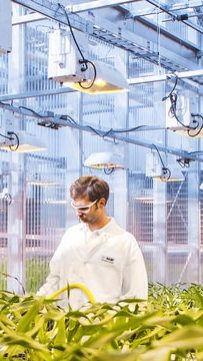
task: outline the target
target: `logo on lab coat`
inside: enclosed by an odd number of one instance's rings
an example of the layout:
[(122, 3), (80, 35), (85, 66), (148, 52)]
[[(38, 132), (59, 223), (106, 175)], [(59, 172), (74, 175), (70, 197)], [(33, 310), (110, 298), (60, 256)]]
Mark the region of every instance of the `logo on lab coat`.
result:
[(102, 259), (100, 259), (104, 262), (105, 262), (109, 263), (114, 264), (114, 258), (107, 256), (102, 256)]

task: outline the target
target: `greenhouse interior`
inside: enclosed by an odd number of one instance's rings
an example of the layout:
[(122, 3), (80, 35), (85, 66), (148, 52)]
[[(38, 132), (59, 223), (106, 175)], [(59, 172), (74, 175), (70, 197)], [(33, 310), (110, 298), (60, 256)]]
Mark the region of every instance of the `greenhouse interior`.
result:
[[(116, 219), (119, 225), (134, 235), (142, 251), (146, 266), (149, 283), (160, 283), (167, 286), (178, 283), (203, 283), (203, 152), (202, 148), (203, 122), (203, 0), (137, 0), (133, 1), (103, 0), (60, 0), (1, 0), (0, 9), (0, 167), (0, 284), (2, 289), (17, 292), (36, 292), (46, 279), (50, 261), (66, 229), (78, 223), (71, 201), (69, 191), (70, 185), (82, 175), (95, 175), (105, 180), (110, 185), (110, 196), (107, 205), (108, 214)], [(103, 84), (99, 83), (99, 77), (103, 77)]]

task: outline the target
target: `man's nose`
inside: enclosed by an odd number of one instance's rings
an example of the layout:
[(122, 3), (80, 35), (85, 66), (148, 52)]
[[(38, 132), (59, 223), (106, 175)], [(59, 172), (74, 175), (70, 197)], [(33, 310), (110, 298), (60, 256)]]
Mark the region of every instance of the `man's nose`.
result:
[(82, 210), (78, 209), (77, 208), (76, 213), (77, 215), (81, 215), (83, 213)]

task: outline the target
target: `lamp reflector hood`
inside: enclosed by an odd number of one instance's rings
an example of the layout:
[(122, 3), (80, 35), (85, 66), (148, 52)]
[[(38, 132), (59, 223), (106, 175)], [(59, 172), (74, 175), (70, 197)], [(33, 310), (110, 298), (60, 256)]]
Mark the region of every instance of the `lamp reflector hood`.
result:
[(123, 169), (124, 167), (122, 163), (122, 157), (118, 154), (110, 152), (94, 152), (96, 153), (92, 153), (86, 160), (85, 159), (84, 166), (92, 168), (103, 169)]
[(98, 60), (95, 60), (92, 65), (90, 62), (88, 65), (88, 70), (84, 74), (84, 81), (79, 83), (75, 82), (74, 83), (70, 82), (66, 82), (63, 84), (79, 91), (84, 92), (91, 94), (120, 92), (129, 90), (129, 85), (127, 80), (121, 72), (113, 66)]
[[(129, 90), (129, 85), (118, 65), (112, 66), (100, 60), (88, 60), (88, 39), (87, 34), (77, 30), (74, 31), (77, 40), (78, 46), (76, 45), (71, 32), (64, 29), (57, 29), (53, 32), (49, 34), (49, 40), (48, 74), (48, 78), (57, 81), (66, 86), (79, 91), (94, 94), (100, 93), (119, 92)], [(82, 49), (82, 55), (77, 48)], [(118, 64), (121, 59), (116, 59)]]
[(1, 149), (10, 150), (17, 152), (26, 153), (45, 150), (46, 146), (40, 139), (35, 136), (24, 131), (20, 131), (16, 132), (8, 132), (8, 139), (6, 139), (2, 142), (0, 143), (0, 147)]
[(170, 164), (170, 165), (166, 167), (161, 165), (161, 164), (156, 154), (152, 153), (148, 153), (150, 154), (147, 154), (146, 165), (146, 176), (151, 177), (155, 180), (167, 182), (180, 181), (184, 181), (185, 177), (181, 170), (179, 169), (177, 164)]

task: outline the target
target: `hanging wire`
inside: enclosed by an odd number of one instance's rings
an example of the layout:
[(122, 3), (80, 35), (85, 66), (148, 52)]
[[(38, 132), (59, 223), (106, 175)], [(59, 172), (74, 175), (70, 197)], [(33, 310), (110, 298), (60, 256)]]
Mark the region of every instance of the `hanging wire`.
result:
[(156, 145), (154, 144), (152, 144), (153, 147), (156, 151), (158, 155), (162, 165), (162, 173), (160, 177), (161, 180), (163, 181), (167, 181), (169, 180), (171, 176), (171, 172), (170, 169), (166, 167), (161, 156), (159, 151)]
[(6, 133), (8, 134), (8, 136), (4, 135), (1, 133), (0, 132), (0, 136), (4, 138), (5, 139), (10, 140), (8, 141), (13, 141), (13, 144), (9, 145), (8, 145), (11, 151), (16, 151), (18, 149), (19, 145), (19, 138), (16, 133), (10, 131)]
[(174, 117), (177, 121), (178, 123), (182, 125), (182, 126), (187, 128), (188, 127), (184, 125), (178, 117), (177, 114), (177, 100), (178, 98), (177, 93), (173, 92), (172, 91), (169, 95), (170, 103), (171, 103), (168, 113), (169, 117), (173, 118)]
[[(192, 124), (197, 125), (193, 128), (194, 127), (189, 127), (191, 128), (187, 130), (189, 136), (191, 137), (195, 137), (200, 134), (201, 130), (202, 132), (203, 124), (203, 116), (199, 114), (192, 114), (190, 115), (194, 118), (192, 120)], [(200, 118), (200, 121), (198, 121), (195, 119), (196, 117)], [(197, 132), (193, 133), (191, 132), (194, 130), (195, 130), (198, 129)]]
[(112, 167), (108, 168), (104, 168), (103, 170), (106, 175), (110, 175), (111, 174), (115, 171), (115, 167)]
[(83, 85), (85, 84), (85, 80), (82, 82), (78, 82), (81, 88), (86, 89), (90, 89), (93, 85), (95, 83), (96, 77), (96, 68), (93, 62), (85, 58), (83, 54), (77, 41), (71, 25), (67, 12), (64, 6), (59, 3), (58, 4), (59, 8), (60, 8), (63, 10), (66, 17), (71, 34), (75, 44), (80, 54), (82, 59), (79, 59), (79, 63), (81, 64), (81, 71), (85, 73), (88, 69), (88, 64), (91, 65), (91, 66), (93, 70), (93, 78), (91, 81), (91, 83), (87, 86)]
[(13, 141), (13, 144), (9, 145), (10, 150), (12, 151), (16, 151), (19, 147), (19, 138), (17, 134), (13, 132), (8, 132), (8, 135), (12, 136), (10, 138), (11, 141)]
[(168, 99), (170, 96), (171, 98), (171, 96), (174, 92), (176, 88), (178, 80), (178, 77), (175, 73), (175, 83), (172, 89), (169, 94), (162, 98), (162, 101), (164, 101)]
[[(192, 122), (192, 126), (190, 125), (186, 125), (181, 121), (177, 115), (177, 100), (178, 96), (177, 93), (173, 92), (171, 92), (169, 97), (170, 99), (171, 105), (168, 112), (169, 117), (174, 117), (177, 121), (183, 128), (187, 130), (188, 136), (192, 137), (196, 137), (201, 131), (203, 127), (203, 117), (199, 114), (191, 114), (191, 115), (193, 118)], [(195, 117), (199, 117), (201, 120), (199, 121), (195, 119)]]
[[(85, 81), (81, 82), (79, 82), (80, 87), (84, 89), (90, 89), (94, 84), (96, 79), (97, 73), (96, 68), (93, 62), (92, 62), (88, 60), (87, 59), (87, 63), (90, 64), (93, 69), (93, 79), (92, 79), (90, 84), (88, 86), (84, 86), (85, 82), (86, 83)], [(79, 61), (80, 63), (80, 60)], [(89, 84), (89, 81), (88, 82)]]

